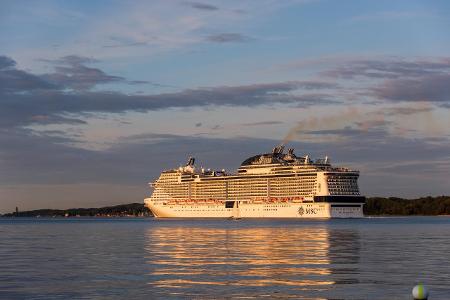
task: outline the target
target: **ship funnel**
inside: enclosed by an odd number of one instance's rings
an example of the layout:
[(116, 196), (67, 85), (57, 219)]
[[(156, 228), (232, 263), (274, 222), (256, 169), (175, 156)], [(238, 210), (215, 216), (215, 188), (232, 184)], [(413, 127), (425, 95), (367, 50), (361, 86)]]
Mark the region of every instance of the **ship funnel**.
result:
[(272, 151), (274, 155), (275, 154), (282, 154), (284, 150), (284, 146), (285, 147), (282, 143), (281, 145), (274, 147)]

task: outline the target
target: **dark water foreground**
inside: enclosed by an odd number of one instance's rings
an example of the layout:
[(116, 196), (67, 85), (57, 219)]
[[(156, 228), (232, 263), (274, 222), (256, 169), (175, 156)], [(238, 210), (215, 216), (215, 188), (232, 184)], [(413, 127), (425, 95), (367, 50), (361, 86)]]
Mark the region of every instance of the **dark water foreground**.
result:
[(418, 281), (426, 284), (431, 292), (430, 299), (450, 299), (450, 217), (409, 217), (405, 218), (372, 218), (356, 220), (287, 220), (194, 220), (114, 219), (26, 219), (22, 218), (0, 219), (0, 299), (143, 299), (166, 298), (237, 299), (291, 298), (300, 299), (411, 299), (411, 289)]

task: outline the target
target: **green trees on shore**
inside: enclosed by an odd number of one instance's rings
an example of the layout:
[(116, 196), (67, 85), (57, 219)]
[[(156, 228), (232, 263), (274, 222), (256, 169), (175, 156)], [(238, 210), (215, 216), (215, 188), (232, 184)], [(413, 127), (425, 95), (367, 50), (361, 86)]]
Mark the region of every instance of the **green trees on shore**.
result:
[(450, 196), (439, 196), (437, 197), (425, 197), (411, 200), (391, 197), (389, 198), (379, 198), (381, 197), (368, 198), (364, 207), (364, 213), (367, 215), (450, 215)]
[(51, 217), (93, 217), (97, 216), (102, 217), (109, 217), (132, 216), (152, 216), (151, 212), (145, 207), (143, 203), (133, 203), (129, 204), (98, 208), (75, 208), (63, 210), (51, 209), (45, 209), (26, 211), (19, 212), (17, 213), (15, 212), (3, 215), (5, 217)]

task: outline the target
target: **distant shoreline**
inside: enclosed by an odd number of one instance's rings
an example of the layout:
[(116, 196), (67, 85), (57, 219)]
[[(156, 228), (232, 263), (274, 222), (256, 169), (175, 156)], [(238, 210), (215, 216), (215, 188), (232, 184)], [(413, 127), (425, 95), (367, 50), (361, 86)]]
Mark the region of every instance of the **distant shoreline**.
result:
[(145, 207), (143, 203), (132, 203), (130, 204), (126, 204), (96, 208), (82, 208), (60, 209), (41, 209), (8, 213), (0, 216), (3, 217), (70, 217), (153, 217), (153, 214)]
[[(363, 213), (367, 216), (423, 216), (450, 216), (450, 196), (441, 196), (433, 197), (429, 196), (416, 199), (407, 199), (392, 197), (387, 198), (377, 197), (373, 197), (367, 198)], [(132, 203), (126, 204), (96, 208), (82, 208), (60, 209), (43, 209), (24, 211), (13, 212), (0, 215), (0, 217), (154, 217), (149, 209), (145, 207), (143, 203)]]

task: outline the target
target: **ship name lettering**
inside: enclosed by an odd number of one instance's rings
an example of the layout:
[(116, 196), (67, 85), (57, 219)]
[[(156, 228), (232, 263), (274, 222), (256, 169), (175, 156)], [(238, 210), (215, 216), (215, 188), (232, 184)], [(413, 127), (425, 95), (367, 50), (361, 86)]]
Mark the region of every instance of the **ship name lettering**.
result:
[(306, 214), (317, 214), (317, 209), (315, 208), (307, 208), (306, 210)]

